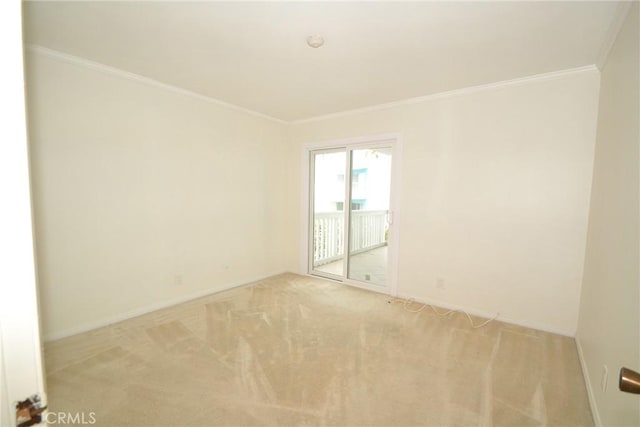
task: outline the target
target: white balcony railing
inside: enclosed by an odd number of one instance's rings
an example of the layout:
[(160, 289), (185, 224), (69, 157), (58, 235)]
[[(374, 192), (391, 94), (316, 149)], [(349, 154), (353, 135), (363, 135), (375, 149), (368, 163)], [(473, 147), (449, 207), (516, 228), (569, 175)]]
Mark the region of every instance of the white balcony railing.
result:
[[(314, 215), (314, 238), (313, 242), (314, 266), (326, 264), (337, 260), (343, 257), (344, 239), (344, 212), (322, 212)], [(367, 251), (387, 244), (387, 211), (363, 211), (357, 210), (351, 212), (351, 222), (350, 251), (351, 255)]]

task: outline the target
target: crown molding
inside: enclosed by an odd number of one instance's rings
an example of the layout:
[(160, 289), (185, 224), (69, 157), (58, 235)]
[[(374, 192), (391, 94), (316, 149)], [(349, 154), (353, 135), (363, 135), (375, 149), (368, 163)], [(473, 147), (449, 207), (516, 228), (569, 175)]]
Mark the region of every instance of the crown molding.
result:
[(557, 71), (502, 81), (443, 92), (381, 104), (324, 115), (291, 121), (290, 124), (302, 124), (353, 115), (377, 111), (441, 99), (455, 97), (500, 88), (512, 86), (517, 86), (529, 83), (535, 82), (552, 80), (582, 73), (599, 73), (599, 69), (594, 65), (589, 65), (581, 67)]
[(167, 90), (176, 93), (194, 98), (233, 110), (243, 112), (250, 115), (282, 124), (287, 124), (287, 121), (272, 117), (268, 115), (229, 103), (179, 87), (168, 84), (137, 74), (80, 57), (37, 45), (30, 44), (25, 46), (26, 50), (52, 58), (79, 66), (96, 71)]
[(614, 18), (608, 30), (597, 57), (596, 65), (600, 71), (603, 69), (607, 61), (612, 49), (630, 10), (633, 2), (620, 2), (617, 7)]
[[(59, 60), (97, 71), (153, 86), (198, 99), (237, 111), (281, 124), (300, 124), (377, 111), (441, 99), (465, 95), (503, 87), (516, 86), (538, 81), (552, 80), (586, 72), (594, 72), (599, 73), (599, 69), (596, 65), (592, 65), (540, 74), (448, 91), (376, 105), (297, 120), (289, 121), (280, 119), (185, 89), (158, 81), (150, 78), (90, 60), (37, 45), (26, 45), (26, 50), (40, 54)], [(618, 31), (628, 11), (627, 9), (618, 27)]]

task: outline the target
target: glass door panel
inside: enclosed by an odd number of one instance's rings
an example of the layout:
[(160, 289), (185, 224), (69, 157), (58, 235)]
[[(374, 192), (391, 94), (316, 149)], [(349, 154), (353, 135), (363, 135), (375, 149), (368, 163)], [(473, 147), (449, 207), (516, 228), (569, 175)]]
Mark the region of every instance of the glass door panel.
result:
[(310, 230), (312, 234), (312, 261), (311, 271), (324, 275), (344, 277), (345, 220), (344, 208), (346, 195), (345, 188), (345, 176), (347, 161), (347, 151), (343, 149), (339, 151), (313, 153), (311, 160), (313, 173), (312, 192), (312, 208), (313, 216)]
[(389, 228), (392, 152), (390, 147), (378, 148), (356, 149), (351, 151), (350, 178), (351, 182), (349, 212), (349, 240), (348, 279), (379, 285), (387, 284)]

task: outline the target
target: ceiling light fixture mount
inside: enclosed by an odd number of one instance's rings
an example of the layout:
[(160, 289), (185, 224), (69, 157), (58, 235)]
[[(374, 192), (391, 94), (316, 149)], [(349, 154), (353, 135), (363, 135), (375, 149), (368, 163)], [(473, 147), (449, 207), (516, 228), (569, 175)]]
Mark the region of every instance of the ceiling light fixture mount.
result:
[(308, 45), (309, 46), (313, 48), (317, 48), (321, 47), (324, 43), (324, 38), (320, 35), (312, 35), (306, 38), (306, 40)]

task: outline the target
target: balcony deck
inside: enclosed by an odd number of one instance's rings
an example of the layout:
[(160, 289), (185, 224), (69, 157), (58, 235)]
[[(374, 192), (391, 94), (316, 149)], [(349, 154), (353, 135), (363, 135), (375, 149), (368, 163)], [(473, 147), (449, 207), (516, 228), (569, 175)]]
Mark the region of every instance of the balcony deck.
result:
[[(388, 246), (382, 246), (355, 255), (351, 257), (351, 261), (349, 278), (367, 283), (382, 285), (386, 284), (387, 274)], [(316, 271), (339, 275), (342, 275), (343, 264), (343, 260), (341, 259), (336, 261), (316, 267)]]

